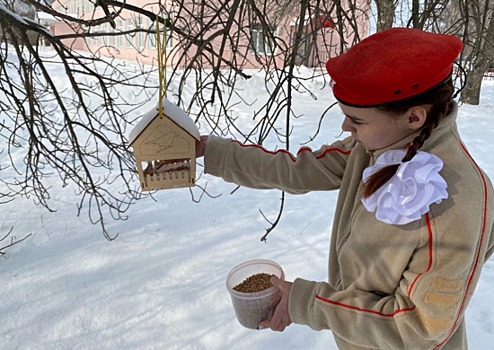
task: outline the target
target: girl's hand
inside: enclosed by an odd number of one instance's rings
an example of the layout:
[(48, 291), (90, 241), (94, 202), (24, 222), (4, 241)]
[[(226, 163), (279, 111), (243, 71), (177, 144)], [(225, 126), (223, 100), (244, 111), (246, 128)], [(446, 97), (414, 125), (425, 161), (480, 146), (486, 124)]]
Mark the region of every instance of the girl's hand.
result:
[(200, 139), (200, 141), (196, 141), (196, 158), (200, 158), (200, 157), (204, 156), (206, 145), (207, 139), (208, 141), (208, 136), (201, 136)]
[(272, 276), (270, 280), (273, 285), (280, 289), (282, 295), (280, 300), (271, 319), (262, 321), (259, 325), (259, 328), (270, 328), (275, 331), (284, 331), (286, 327), (292, 323), (289, 315), (288, 308), (288, 304), (289, 296), (293, 283), (282, 280), (275, 276)]

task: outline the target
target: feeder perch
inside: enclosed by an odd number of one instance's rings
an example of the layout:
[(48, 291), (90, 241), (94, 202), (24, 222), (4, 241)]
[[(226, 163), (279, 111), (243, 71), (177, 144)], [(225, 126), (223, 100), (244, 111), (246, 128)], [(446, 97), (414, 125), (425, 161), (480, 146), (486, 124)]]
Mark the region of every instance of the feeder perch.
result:
[(200, 140), (200, 133), (192, 119), (180, 108), (166, 99), (162, 100), (162, 118), (157, 107), (145, 114), (129, 135), (129, 143), (133, 149), (142, 190), (146, 191), (182, 187), (191, 187), (195, 185), (196, 163), (196, 156), (195, 152), (196, 142)]

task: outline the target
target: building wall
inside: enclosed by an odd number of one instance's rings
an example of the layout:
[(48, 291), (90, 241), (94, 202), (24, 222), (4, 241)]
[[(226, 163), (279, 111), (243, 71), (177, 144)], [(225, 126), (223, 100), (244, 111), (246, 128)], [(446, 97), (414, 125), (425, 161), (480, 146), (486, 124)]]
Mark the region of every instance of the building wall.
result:
[[(231, 32), (236, 43), (232, 44), (228, 40), (223, 43), (222, 34), (211, 40), (219, 29), (213, 27), (206, 30), (192, 20), (189, 15), (174, 16), (173, 0), (161, 1), (170, 13), (177, 28), (185, 28), (197, 40), (207, 41), (215, 54), (202, 53), (201, 57), (202, 67), (223, 68), (228, 66), (227, 62), (236, 59), (236, 65), (245, 68), (256, 68), (261, 66), (261, 62), (269, 62), (271, 66), (283, 68), (288, 58), (281, 55), (284, 45), (292, 44), (298, 21), (293, 18), (283, 18), (276, 22), (275, 34), (278, 38), (278, 48), (271, 52), (268, 46), (263, 45), (262, 32), (258, 32), (253, 23), (242, 23), (242, 26), (256, 32), (253, 36), (257, 41), (255, 46), (238, 27), (232, 27)], [(108, 23), (87, 29), (95, 36), (81, 39), (66, 42), (75, 49), (96, 52), (106, 56), (136, 61), (148, 64), (157, 64), (156, 38), (154, 34), (141, 32), (130, 35), (114, 35), (137, 28), (155, 29), (154, 21), (142, 15), (123, 10), (116, 20), (116, 29), (112, 28)], [(304, 35), (307, 39), (302, 58), (296, 63), (311, 66), (322, 66), (328, 58), (338, 55), (341, 50), (340, 40), (334, 28), (321, 26), (315, 29), (311, 21), (307, 21), (304, 30)], [(197, 52), (197, 46), (184, 47), (191, 40), (181, 40), (180, 34), (167, 32), (167, 66), (186, 66)], [(56, 10), (88, 20), (105, 17), (103, 11), (99, 6), (96, 10), (88, 0), (58, 0), (52, 5)], [(159, 9), (158, 2), (149, 0), (126, 0), (126, 3), (157, 13)], [(76, 25), (71, 29), (67, 24), (60, 22), (52, 26), (52, 31), (57, 35), (80, 29)], [(198, 0), (182, 0), (192, 14), (205, 10), (197, 5)], [(363, 18), (359, 36), (364, 37), (368, 30), (368, 21)], [(210, 5), (209, 12), (201, 12), (202, 17), (215, 15), (216, 7)], [(345, 39), (351, 43), (353, 34), (349, 33)], [(362, 6), (368, 6), (366, 0), (362, 0)], [(314, 30), (318, 33), (315, 35), (308, 34)], [(238, 63), (239, 56), (244, 58)]]
[[(116, 28), (114, 28), (108, 23), (91, 27), (87, 29), (88, 37), (73, 48), (97, 52), (105, 56), (114, 57), (122, 59), (134, 60), (145, 63), (156, 63), (156, 44), (155, 35), (149, 35), (148, 33), (140, 32), (134, 35), (116, 35), (117, 33), (129, 30), (133, 30), (137, 27), (148, 29), (152, 27), (154, 23), (148, 18), (134, 13), (127, 10), (123, 10), (115, 21)], [(79, 18), (86, 20), (96, 19), (104, 17), (104, 11), (99, 6), (95, 11), (93, 5), (87, 0), (58, 0), (52, 5), (55, 10)], [(126, 0), (126, 3), (155, 12), (159, 11), (157, 2), (152, 3), (148, 0)], [(52, 32), (57, 35), (66, 33), (69, 26), (65, 23), (59, 22), (51, 27)]]
[[(80, 28), (78, 25), (61, 22), (58, 22), (50, 27), (53, 34), (59, 36), (66, 35), (70, 35), (75, 33), (80, 32)], [(71, 39), (63, 39), (64, 43), (69, 47), (74, 50), (88, 50), (84, 40), (81, 38), (73, 38)]]

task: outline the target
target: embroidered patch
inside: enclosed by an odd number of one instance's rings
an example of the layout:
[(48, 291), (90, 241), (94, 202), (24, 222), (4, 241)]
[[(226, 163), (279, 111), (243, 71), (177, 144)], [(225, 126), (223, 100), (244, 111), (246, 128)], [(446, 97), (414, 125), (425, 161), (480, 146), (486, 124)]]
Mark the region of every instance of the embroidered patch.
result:
[(427, 292), (426, 296), (425, 297), (425, 302), (429, 304), (440, 306), (454, 306), (458, 304), (459, 298), (459, 294), (450, 294), (434, 292)]
[(432, 288), (442, 290), (446, 290), (451, 291), (460, 290), (462, 286), (464, 281), (460, 279), (451, 280), (440, 278), (436, 278), (436, 279), (432, 284)]
[(443, 332), (447, 331), (451, 328), (453, 321), (452, 319), (442, 318), (435, 318), (429, 317), (422, 315), (421, 318), (424, 325), (429, 331), (434, 332)]

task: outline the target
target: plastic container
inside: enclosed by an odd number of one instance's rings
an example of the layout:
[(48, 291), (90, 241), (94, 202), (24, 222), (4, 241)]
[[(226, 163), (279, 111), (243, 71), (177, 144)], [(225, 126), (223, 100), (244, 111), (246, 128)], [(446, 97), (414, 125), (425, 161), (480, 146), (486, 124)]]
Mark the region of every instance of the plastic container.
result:
[(244, 262), (234, 267), (227, 276), (226, 285), (228, 291), (231, 297), (236, 316), (240, 324), (247, 328), (256, 329), (261, 321), (271, 318), (278, 303), (281, 297), (281, 292), (277, 287), (273, 286), (260, 292), (250, 293), (237, 292), (233, 288), (249, 277), (261, 273), (265, 273), (276, 276), (284, 281), (284, 273), (281, 267), (276, 263), (270, 260), (257, 259)]

